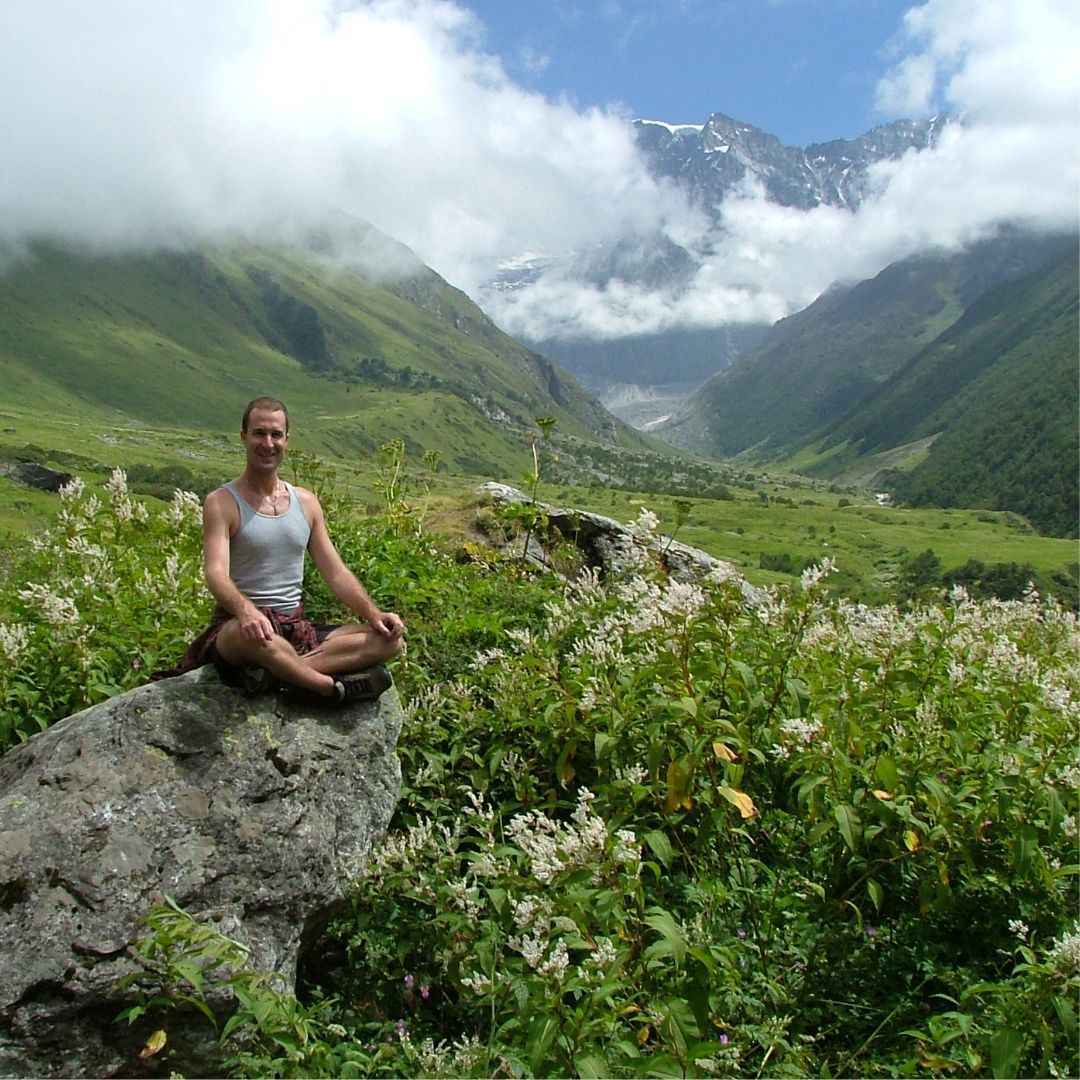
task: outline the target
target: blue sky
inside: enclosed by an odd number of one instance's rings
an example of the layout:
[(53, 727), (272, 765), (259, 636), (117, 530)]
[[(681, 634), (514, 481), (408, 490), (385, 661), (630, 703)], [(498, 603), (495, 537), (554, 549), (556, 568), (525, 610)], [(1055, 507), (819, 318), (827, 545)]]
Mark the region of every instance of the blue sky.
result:
[(486, 27), (485, 47), (499, 55), (514, 79), (554, 99), (564, 94), (583, 107), (622, 101), (633, 115), (676, 122), (702, 122), (716, 110), (754, 124), (793, 146), (860, 134), (888, 117), (874, 110), (875, 86), (896, 56), (894, 43), (909, 0), (601, 0), (580, 3), (573, 0), (465, 0)]

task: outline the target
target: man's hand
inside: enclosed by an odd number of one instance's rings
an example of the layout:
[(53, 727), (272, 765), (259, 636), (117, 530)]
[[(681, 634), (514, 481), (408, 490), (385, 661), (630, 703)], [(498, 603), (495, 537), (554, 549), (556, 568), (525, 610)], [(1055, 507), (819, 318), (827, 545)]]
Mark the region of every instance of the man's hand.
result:
[(273, 625), (269, 618), (253, 606), (249, 610), (245, 610), (238, 618), (241, 632), (245, 639), (261, 643), (268, 643), (273, 640), (274, 634)]
[(369, 625), (378, 633), (385, 637), (392, 639), (402, 636), (405, 629), (404, 621), (395, 613), (379, 611), (368, 620)]

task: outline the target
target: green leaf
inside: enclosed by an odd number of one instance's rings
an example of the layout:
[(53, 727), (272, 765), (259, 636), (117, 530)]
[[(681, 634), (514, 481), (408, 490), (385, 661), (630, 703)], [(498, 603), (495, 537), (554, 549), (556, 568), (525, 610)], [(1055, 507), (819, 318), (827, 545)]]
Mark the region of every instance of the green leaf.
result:
[(854, 808), (846, 804), (840, 804), (835, 807), (833, 812), (842, 836), (849, 849), (853, 852), (857, 851), (858, 841), (861, 836), (861, 824), (857, 813)]
[(1063, 1030), (1075, 1034), (1077, 1030), (1077, 1017), (1072, 1003), (1065, 997), (1055, 995), (1052, 999), (1052, 1004)]
[(899, 785), (899, 777), (895, 763), (890, 756), (882, 756), (878, 761), (874, 771), (876, 777), (885, 789), (895, 792)]
[(575, 741), (570, 741), (563, 748), (556, 761), (556, 774), (560, 782), (565, 788), (575, 776), (575, 769), (571, 763), (576, 751), (577, 745)]
[(592, 1054), (582, 1054), (575, 1057), (574, 1064), (579, 1077), (586, 1078), (603, 1078), (611, 1075), (611, 1069), (600, 1055)]
[(675, 857), (675, 853), (670, 841), (665, 833), (657, 830), (644, 834), (644, 839), (653, 853), (666, 868), (670, 867)]
[(876, 910), (880, 913), (884, 892), (882, 885), (876, 880), (872, 878), (866, 882), (868, 895), (873, 903)]
[(1014, 1029), (1002, 1028), (993, 1035), (990, 1045), (991, 1067), (995, 1080), (1012, 1080), (1019, 1074), (1020, 1059), (1024, 1044), (1023, 1035)]
[(530, 1062), (533, 1074), (547, 1074), (542, 1068), (548, 1052), (558, 1033), (558, 1023), (554, 1017), (539, 1017), (531, 1026), (529, 1034), (529, 1044)]
[(615, 739), (609, 734), (602, 732), (596, 732), (594, 736), (594, 751), (596, 759), (600, 760), (615, 746)]
[(644, 920), (647, 925), (658, 932), (667, 947), (666, 952), (673, 956), (677, 964), (681, 964), (685, 957), (687, 948), (686, 939), (671, 913), (659, 907), (652, 907)]
[(1017, 870), (1024, 870), (1030, 867), (1035, 856), (1038, 851), (1038, 832), (1032, 825), (1024, 825), (1019, 828), (1014, 838), (1013, 849), (1014, 865)]
[(664, 1017), (661, 1027), (661, 1031), (672, 1046), (680, 1059), (686, 1059), (688, 1048), (692, 1042), (700, 1037), (700, 1031), (692, 1010), (687, 1002), (681, 999), (670, 999), (664, 1007)]

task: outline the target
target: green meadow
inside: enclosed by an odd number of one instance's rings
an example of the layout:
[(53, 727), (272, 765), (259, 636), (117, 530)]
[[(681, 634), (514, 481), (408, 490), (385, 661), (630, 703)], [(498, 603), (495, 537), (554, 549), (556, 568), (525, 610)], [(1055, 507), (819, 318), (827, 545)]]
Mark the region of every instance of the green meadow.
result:
[[(794, 573), (809, 562), (831, 557), (837, 568), (832, 588), (872, 603), (891, 600), (904, 562), (929, 549), (936, 554), (946, 572), (974, 559), (1032, 567), (1044, 588), (1072, 597), (1053, 583), (1055, 575), (1070, 578), (1078, 561), (1075, 541), (1038, 535), (1020, 516), (1002, 511), (880, 507), (871, 492), (786, 474), (768, 473), (672, 454), (595, 447), (613, 484), (623, 461), (633, 487), (601, 486), (589, 464), (590, 447), (576, 440), (562, 443), (559, 436), (541, 454), (540, 500), (601, 513), (627, 523), (645, 505), (660, 516), (663, 531), (734, 564), (752, 584), (792, 581), (792, 573), (773, 568), (786, 557)], [(181, 429), (117, 419), (74, 407), (43, 415), (34, 409), (0, 409), (0, 470), (7, 459), (33, 457), (57, 469), (100, 480), (112, 467), (161, 471), (180, 466), (199, 482), (187, 485), (204, 491), (232, 477), (241, 465), (236, 431)], [(442, 435), (424, 442), (467, 443), (471, 453), (492, 458), (490, 472), (468, 474), (442, 466), (433, 473), (407, 452), (407, 478), (414, 491), (425, 490), (424, 507), (434, 527), (462, 537), (473, 533), (479, 483), (489, 478), (522, 487), (531, 461), (528, 431), (517, 430), (512, 441), (453, 415), (453, 399), (448, 399)], [(297, 417), (289, 451), (299, 466), (309, 454), (333, 464), (339, 486), (354, 504), (371, 511), (382, 504), (377, 485), (377, 446), (341, 444), (342, 417), (316, 413)], [(11, 537), (42, 526), (58, 503), (56, 496), (34, 490), (0, 474), (0, 531)], [(415, 393), (381, 394), (368, 421), (410, 444), (408, 418), (428, 424), (415, 410)], [(720, 489), (724, 498), (694, 497), (693, 490)], [(580, 478), (578, 483), (546, 481), (548, 474)], [(171, 491), (166, 483), (156, 493), (167, 498)], [(134, 491), (149, 491), (133, 480)]]

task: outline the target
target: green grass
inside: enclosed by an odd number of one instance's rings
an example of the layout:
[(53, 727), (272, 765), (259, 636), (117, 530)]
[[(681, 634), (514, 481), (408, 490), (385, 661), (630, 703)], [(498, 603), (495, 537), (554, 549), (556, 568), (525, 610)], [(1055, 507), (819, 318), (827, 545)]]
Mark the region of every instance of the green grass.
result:
[[(345, 459), (399, 435), (413, 451), (436, 450), (462, 473), (521, 467), (520, 430), (540, 415), (554, 415), (565, 433), (593, 439), (612, 419), (569, 378), (503, 334), (463, 295), (426, 269), (409, 285), (416, 297), (376, 284), (312, 254), (244, 248), (190, 254), (89, 258), (42, 246), (0, 279), (0, 381), (5, 387), (5, 403), (26, 417), (54, 418), (60, 423), (125, 426), (132, 421), (160, 429), (181, 428), (233, 434), (245, 402), (266, 392), (285, 400), (313, 450)], [(323, 375), (282, 352), (258, 277), (266, 274), (296, 303), (313, 309), (337, 366)], [(438, 380), (426, 393), (356, 380), (351, 366), (364, 357), (377, 357), (395, 378), (410, 372)], [(615, 439), (630, 446), (650, 446), (647, 439), (615, 423)]]
[[(977, 510), (879, 508), (869, 493), (829, 488), (819, 481), (776, 473), (754, 473), (717, 463), (708, 466), (728, 488), (731, 499), (691, 498), (692, 510), (677, 538), (737, 565), (750, 581), (759, 585), (792, 579), (787, 575), (758, 568), (762, 556), (788, 553), (797, 559), (832, 557), (847, 588), (870, 599), (887, 597), (903, 560), (931, 547), (948, 571), (975, 557), (986, 562), (1030, 563), (1039, 573), (1049, 575), (1077, 562), (1075, 542), (1035, 534), (1015, 515)], [(129, 423), (121, 427), (75, 412), (41, 415), (29, 409), (0, 410), (0, 447), (40, 446), (53, 466), (94, 478), (95, 470), (68, 465), (50, 454), (78, 454), (98, 465), (97, 478), (111, 467), (184, 465), (215, 483), (233, 477), (243, 465), (236, 434)], [(296, 421), (291, 453), (313, 453), (334, 463), (342, 491), (362, 508), (378, 506), (376, 449), (354, 436), (363, 423), (379, 424), (384, 437), (405, 437), (417, 491), (421, 472), (417, 447), (421, 445), (410, 393), (394, 393), (366, 401), (358, 394), (356, 415), (318, 414)], [(462, 534), (470, 528), (475, 489), (485, 477), (517, 485), (531, 459), (522, 440), (509, 461), (502, 445), (484, 429), (469, 429), (466, 408), (451, 400), (435, 403), (442, 439), (468, 447), (470, 456), (490, 466), (485, 475), (471, 475), (453, 468), (422, 479), (431, 484), (430, 507), (450, 531)], [(643, 504), (660, 514), (665, 532), (676, 527), (675, 500), (683, 495), (544, 482), (540, 499), (605, 514), (625, 522), (633, 519)], [(17, 535), (42, 524), (58, 503), (56, 498), (0, 477), (0, 530)], [(671, 467), (671, 459), (657, 458), (658, 466)]]

